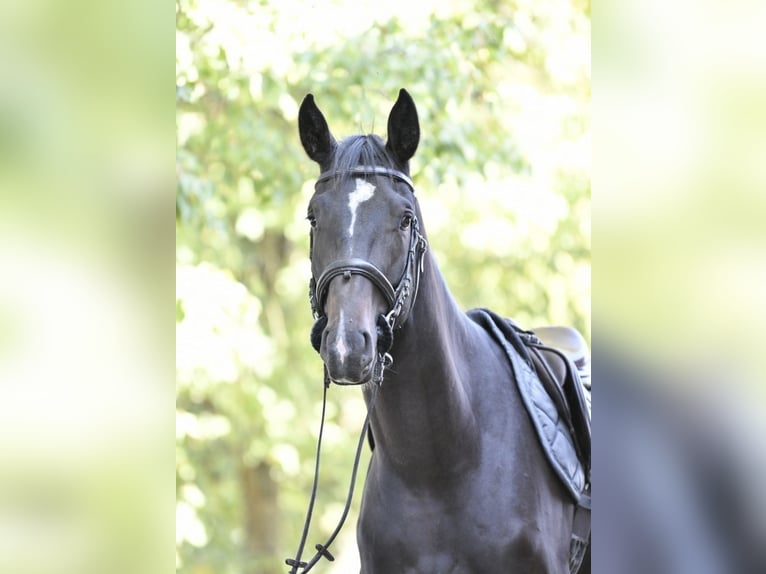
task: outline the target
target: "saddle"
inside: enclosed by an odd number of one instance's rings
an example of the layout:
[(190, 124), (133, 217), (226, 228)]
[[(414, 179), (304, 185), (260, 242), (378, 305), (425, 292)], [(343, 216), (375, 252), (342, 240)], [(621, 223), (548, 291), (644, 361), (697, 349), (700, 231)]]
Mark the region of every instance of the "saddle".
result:
[(570, 545), (570, 572), (578, 572), (590, 540), (591, 412), (591, 385), (589, 352), (585, 341), (580, 333), (570, 327), (544, 327), (525, 331), (512, 320), (504, 318), (487, 309), (475, 309), (467, 313), (470, 318), (485, 329), (505, 351), (513, 368), (517, 385), (546, 457), (577, 505), (575, 511), (573, 529)]
[[(536, 373), (547, 390), (553, 392), (553, 383), (565, 394), (565, 402), (562, 406), (564, 417), (570, 417), (576, 445), (589, 476), (590, 472), (591, 412), (591, 375), (589, 349), (583, 336), (574, 328), (559, 326), (544, 326), (528, 331), (520, 331), (520, 336), (530, 350)], [(579, 385), (566, 370), (573, 365), (579, 380)]]

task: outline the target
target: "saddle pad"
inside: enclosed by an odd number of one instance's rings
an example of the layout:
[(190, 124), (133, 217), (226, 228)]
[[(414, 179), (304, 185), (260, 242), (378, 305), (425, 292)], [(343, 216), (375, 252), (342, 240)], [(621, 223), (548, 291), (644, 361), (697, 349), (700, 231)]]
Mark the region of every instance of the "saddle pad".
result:
[(584, 503), (586, 480), (583, 465), (578, 457), (573, 438), (565, 421), (554, 401), (546, 391), (532, 367), (529, 353), (520, 338), (507, 328), (508, 321), (485, 309), (475, 309), (468, 312), (469, 317), (488, 332), (497, 343), (503, 348), (511, 363), (521, 397), (535, 429), (545, 455), (558, 476), (577, 504)]

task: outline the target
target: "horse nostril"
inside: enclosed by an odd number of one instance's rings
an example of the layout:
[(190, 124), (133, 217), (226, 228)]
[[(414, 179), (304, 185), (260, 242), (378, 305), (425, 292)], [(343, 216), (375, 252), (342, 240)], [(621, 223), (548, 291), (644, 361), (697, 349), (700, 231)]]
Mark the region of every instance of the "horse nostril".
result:
[(364, 344), (364, 348), (366, 353), (370, 353), (371, 354), (372, 349), (371, 336), (369, 332), (367, 331), (363, 331), (362, 333)]

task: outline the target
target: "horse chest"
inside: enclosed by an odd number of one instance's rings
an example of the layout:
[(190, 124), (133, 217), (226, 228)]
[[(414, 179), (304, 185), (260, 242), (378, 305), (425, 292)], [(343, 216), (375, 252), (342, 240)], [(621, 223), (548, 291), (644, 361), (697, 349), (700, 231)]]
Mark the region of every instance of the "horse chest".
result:
[(474, 482), (453, 487), (438, 486), (432, 489), (412, 489), (398, 481), (378, 465), (373, 464), (367, 480), (357, 534), (363, 574), (399, 572), (418, 573), (461, 573), (495, 571), (515, 571), (501, 565), (514, 564), (518, 572), (566, 572), (559, 567), (566, 562), (550, 552), (551, 529), (530, 518), (539, 512), (535, 499), (517, 499), (509, 494), (507, 472), (477, 471)]

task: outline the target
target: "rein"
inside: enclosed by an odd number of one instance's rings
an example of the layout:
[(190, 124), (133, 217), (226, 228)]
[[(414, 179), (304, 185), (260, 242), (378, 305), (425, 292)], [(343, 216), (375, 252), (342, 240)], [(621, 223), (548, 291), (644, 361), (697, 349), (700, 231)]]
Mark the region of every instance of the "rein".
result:
[(365, 437), (369, 428), (370, 420), (381, 384), (383, 371), (380, 369), (380, 380), (374, 384), (367, 414), (358, 440), (346, 502), (337, 526), (324, 544), (315, 544), (316, 552), (312, 558), (306, 562), (301, 560), (307, 537), (313, 513), (317, 490), (320, 464), (319, 465), (326, 408), (327, 392), (330, 382), (325, 373), (322, 413), (316, 453), (314, 476), (309, 504), (300, 542), (294, 558), (286, 558), (285, 563), (291, 567), (289, 574), (297, 574), (299, 569), (304, 573), (309, 572), (319, 561), (323, 557), (331, 562), (336, 559), (328, 550), (329, 546), (333, 543), (345, 522), (352, 502), (360, 459)]
[[(342, 514), (336, 527), (325, 543), (315, 545), (316, 553), (309, 561), (301, 561), (312, 518), (318, 484), (321, 448), (326, 409), (327, 391), (331, 382), (326, 365), (324, 371), (323, 405), (316, 452), (314, 475), (311, 494), (300, 542), (294, 558), (286, 558), (285, 563), (291, 567), (289, 574), (307, 573), (324, 557), (331, 562), (335, 559), (328, 549), (339, 533), (347, 517), (353, 497), (358, 468), (365, 437), (368, 431), (371, 417), (383, 380), (384, 370), (394, 362), (389, 352), (393, 342), (393, 331), (404, 324), (409, 312), (403, 314), (405, 304), (410, 301), (409, 310), (415, 304), (428, 243), (420, 232), (417, 217), (413, 216), (412, 220), (409, 246), (403, 273), (395, 287), (381, 270), (366, 260), (355, 258), (337, 261), (329, 265), (317, 280), (312, 276), (309, 287), (309, 297), (313, 315), (316, 320), (311, 335), (312, 346), (319, 352), (322, 333), (327, 323), (324, 304), (330, 282), (337, 276), (361, 275), (373, 283), (384, 296), (390, 308), (387, 314), (378, 316), (378, 353), (371, 380), (372, 392), (356, 449), (349, 488)], [(340, 172), (328, 172), (321, 174), (315, 185), (319, 184), (342, 175), (387, 175), (408, 185), (414, 194), (414, 186), (409, 176), (400, 171), (379, 166), (363, 166)], [(310, 258), (313, 258), (313, 232), (311, 233)]]

